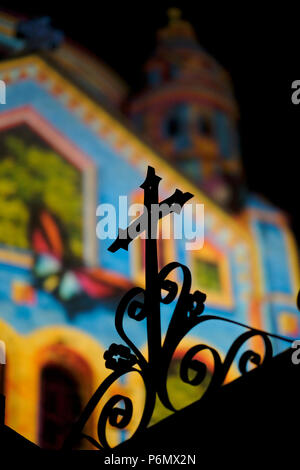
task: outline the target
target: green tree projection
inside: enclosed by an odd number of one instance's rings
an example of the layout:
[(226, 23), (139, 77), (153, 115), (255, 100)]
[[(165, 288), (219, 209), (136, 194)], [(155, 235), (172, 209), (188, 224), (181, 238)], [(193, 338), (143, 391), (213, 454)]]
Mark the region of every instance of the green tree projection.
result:
[(0, 150), (0, 243), (20, 248), (29, 248), (27, 229), (31, 206), (37, 202), (41, 204), (57, 215), (64, 225), (70, 240), (70, 249), (73, 254), (80, 257), (82, 253), (82, 193), (80, 172), (51, 149), (35, 141), (33, 143), (23, 138), (22, 134), (8, 133), (2, 136)]

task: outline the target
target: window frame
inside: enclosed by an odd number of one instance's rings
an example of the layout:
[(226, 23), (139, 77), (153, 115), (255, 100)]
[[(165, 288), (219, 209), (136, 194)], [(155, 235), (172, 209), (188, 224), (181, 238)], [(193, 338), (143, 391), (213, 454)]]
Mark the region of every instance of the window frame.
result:
[(230, 264), (226, 254), (217, 249), (212, 243), (205, 241), (202, 249), (193, 251), (192, 252), (190, 263), (194, 287), (201, 291), (202, 287), (198, 284), (197, 277), (197, 273), (196, 260), (199, 259), (206, 262), (215, 263), (218, 267), (219, 271), (221, 288), (220, 292), (215, 291), (204, 288), (204, 292), (207, 296), (206, 304), (211, 305), (215, 305), (219, 307), (232, 308), (233, 306), (233, 301), (231, 279), (231, 275)]

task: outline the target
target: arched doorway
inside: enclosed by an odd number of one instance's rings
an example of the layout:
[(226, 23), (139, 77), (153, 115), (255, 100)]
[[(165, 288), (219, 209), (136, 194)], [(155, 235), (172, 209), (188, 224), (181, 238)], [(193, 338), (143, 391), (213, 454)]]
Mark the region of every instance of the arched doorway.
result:
[(39, 433), (39, 446), (46, 449), (60, 449), (66, 437), (70, 431), (71, 427), (79, 416), (83, 406), (78, 383), (74, 376), (65, 368), (53, 363), (49, 363), (42, 369), (41, 376), (41, 390), (40, 410)]

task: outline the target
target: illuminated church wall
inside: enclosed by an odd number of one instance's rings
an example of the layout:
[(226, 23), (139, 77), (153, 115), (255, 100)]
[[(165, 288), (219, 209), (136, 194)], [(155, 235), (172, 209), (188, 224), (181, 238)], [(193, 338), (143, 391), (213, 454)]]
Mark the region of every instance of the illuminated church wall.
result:
[(250, 196), (246, 211), (251, 231), (255, 241), (260, 267), (259, 272), (260, 276), (259, 278), (261, 307), (266, 329), (277, 332), (289, 337), (296, 337), (299, 331), (299, 315), (295, 307), (295, 302), (299, 281), (299, 269), (297, 249), (293, 235), (288, 225), (287, 217), (283, 213), (266, 201), (256, 196)]
[[(137, 189), (144, 179), (149, 164), (162, 179), (161, 197), (167, 196), (177, 188), (194, 194), (193, 203), (204, 204), (205, 239), (203, 249), (186, 251), (185, 240), (163, 240), (159, 242), (161, 266), (174, 259), (188, 265), (192, 272), (194, 287), (207, 293), (206, 312), (292, 337), (299, 336), (299, 321), (295, 301), (299, 278), (295, 243), (282, 214), (255, 197), (249, 197), (242, 213), (234, 214), (224, 209), (172, 161), (173, 150), (181, 150), (186, 143), (184, 133), (170, 138), (164, 134), (174, 126), (189, 124), (195, 131), (210, 131), (203, 120), (204, 111), (212, 114), (211, 106), (187, 106), (185, 97), (180, 92), (180, 100), (186, 104), (174, 107), (179, 117), (177, 124), (167, 124), (169, 104), (165, 109), (163, 121), (156, 126), (157, 108), (144, 117), (150, 122), (149, 129), (161, 129), (162, 135), (152, 143), (159, 151), (152, 149), (99, 104), (81, 91), (37, 54), (4, 62), (0, 66), (0, 78), (7, 83), (7, 104), (0, 107), (0, 339), (6, 341), (8, 358), (4, 385), (7, 398), (6, 422), (24, 436), (47, 447), (58, 447), (65, 432), (64, 423), (55, 418), (70, 400), (75, 415), (108, 372), (104, 367), (103, 352), (112, 342), (120, 342), (114, 327), (114, 312), (123, 294), (131, 285), (143, 285), (143, 241), (138, 239), (126, 253), (123, 249), (112, 255), (107, 249), (113, 240), (98, 240), (96, 236), (96, 208), (99, 203), (109, 203), (118, 208), (119, 196), (127, 196), (129, 203), (141, 201)], [(213, 114), (217, 136), (195, 138), (196, 148), (219, 152), (230, 161), (239, 161), (235, 131), (226, 115), (216, 110)], [(212, 328), (195, 328), (192, 339), (206, 339), (224, 352), (237, 332), (231, 325), (222, 324)], [(144, 327), (139, 321), (130, 330), (138, 347), (146, 348)], [(142, 394), (134, 377), (119, 386), (135, 392), (136, 401), (142, 401)], [(164, 329), (173, 308), (165, 305), (162, 320)], [(52, 396), (55, 413), (46, 406), (48, 393)], [(66, 407), (67, 426), (74, 418), (71, 408)], [(96, 431), (96, 420), (87, 424)], [(112, 435), (113, 442), (117, 442), (119, 435)], [(236, 377), (236, 371), (231, 371), (230, 379)], [(165, 104), (165, 96), (157, 101)], [(56, 438), (49, 430), (56, 429)]]

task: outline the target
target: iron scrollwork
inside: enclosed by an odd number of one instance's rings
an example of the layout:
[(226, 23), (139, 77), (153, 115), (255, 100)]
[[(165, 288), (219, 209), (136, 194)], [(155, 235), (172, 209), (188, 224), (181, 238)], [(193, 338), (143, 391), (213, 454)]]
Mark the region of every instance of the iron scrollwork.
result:
[[(223, 360), (217, 350), (207, 344), (197, 344), (190, 348), (180, 360), (180, 380), (194, 387), (204, 383), (207, 373), (207, 365), (196, 357), (198, 353), (206, 351), (211, 354), (213, 361), (213, 372), (209, 381), (205, 386), (205, 394), (223, 384), (231, 367), (241, 351), (238, 367), (241, 374), (247, 373), (249, 364), (259, 366), (270, 360), (273, 356), (271, 337), (292, 342), (288, 339), (262, 331), (226, 318), (203, 314), (206, 295), (198, 290), (191, 292), (192, 278), (189, 267), (173, 261), (158, 271), (157, 240), (146, 233), (145, 266), (145, 288), (135, 287), (128, 291), (121, 300), (116, 312), (115, 321), (116, 330), (126, 345), (112, 344), (104, 354), (106, 368), (111, 369), (111, 373), (102, 383), (91, 398), (64, 444), (64, 449), (71, 449), (80, 437), (84, 437), (100, 450), (110, 449), (106, 434), (107, 423), (119, 430), (126, 428), (133, 418), (134, 405), (131, 399), (125, 395), (115, 394), (102, 407), (98, 421), (98, 440), (83, 433), (84, 426), (107, 391), (122, 377), (132, 372), (139, 374), (143, 381), (145, 390), (145, 398), (144, 407), (140, 421), (134, 434), (142, 431), (147, 427), (152, 417), (157, 397), (167, 409), (174, 412), (176, 408), (167, 390), (168, 371), (177, 347), (193, 328), (199, 324), (213, 320), (235, 324), (246, 329), (233, 343)], [(148, 167), (147, 178), (141, 186), (144, 191), (144, 205), (148, 211), (131, 224), (146, 226), (145, 231), (151, 226), (151, 206), (158, 203), (158, 188), (160, 180), (152, 167)], [(125, 314), (132, 320), (139, 322), (146, 321), (148, 354), (147, 359), (127, 335), (124, 326)], [(167, 215), (181, 208), (194, 195), (176, 190), (173, 195), (158, 205), (167, 204), (169, 209), (163, 216)], [(119, 231), (119, 236), (108, 250), (114, 252), (121, 248), (128, 250), (129, 243), (133, 240), (129, 226), (126, 231)], [(175, 303), (175, 307), (164, 338), (161, 333), (161, 306)], [(264, 354), (249, 349), (243, 350), (247, 342), (255, 337), (260, 337), (264, 345)], [(177, 270), (181, 271), (182, 281), (180, 286), (170, 278)]]

